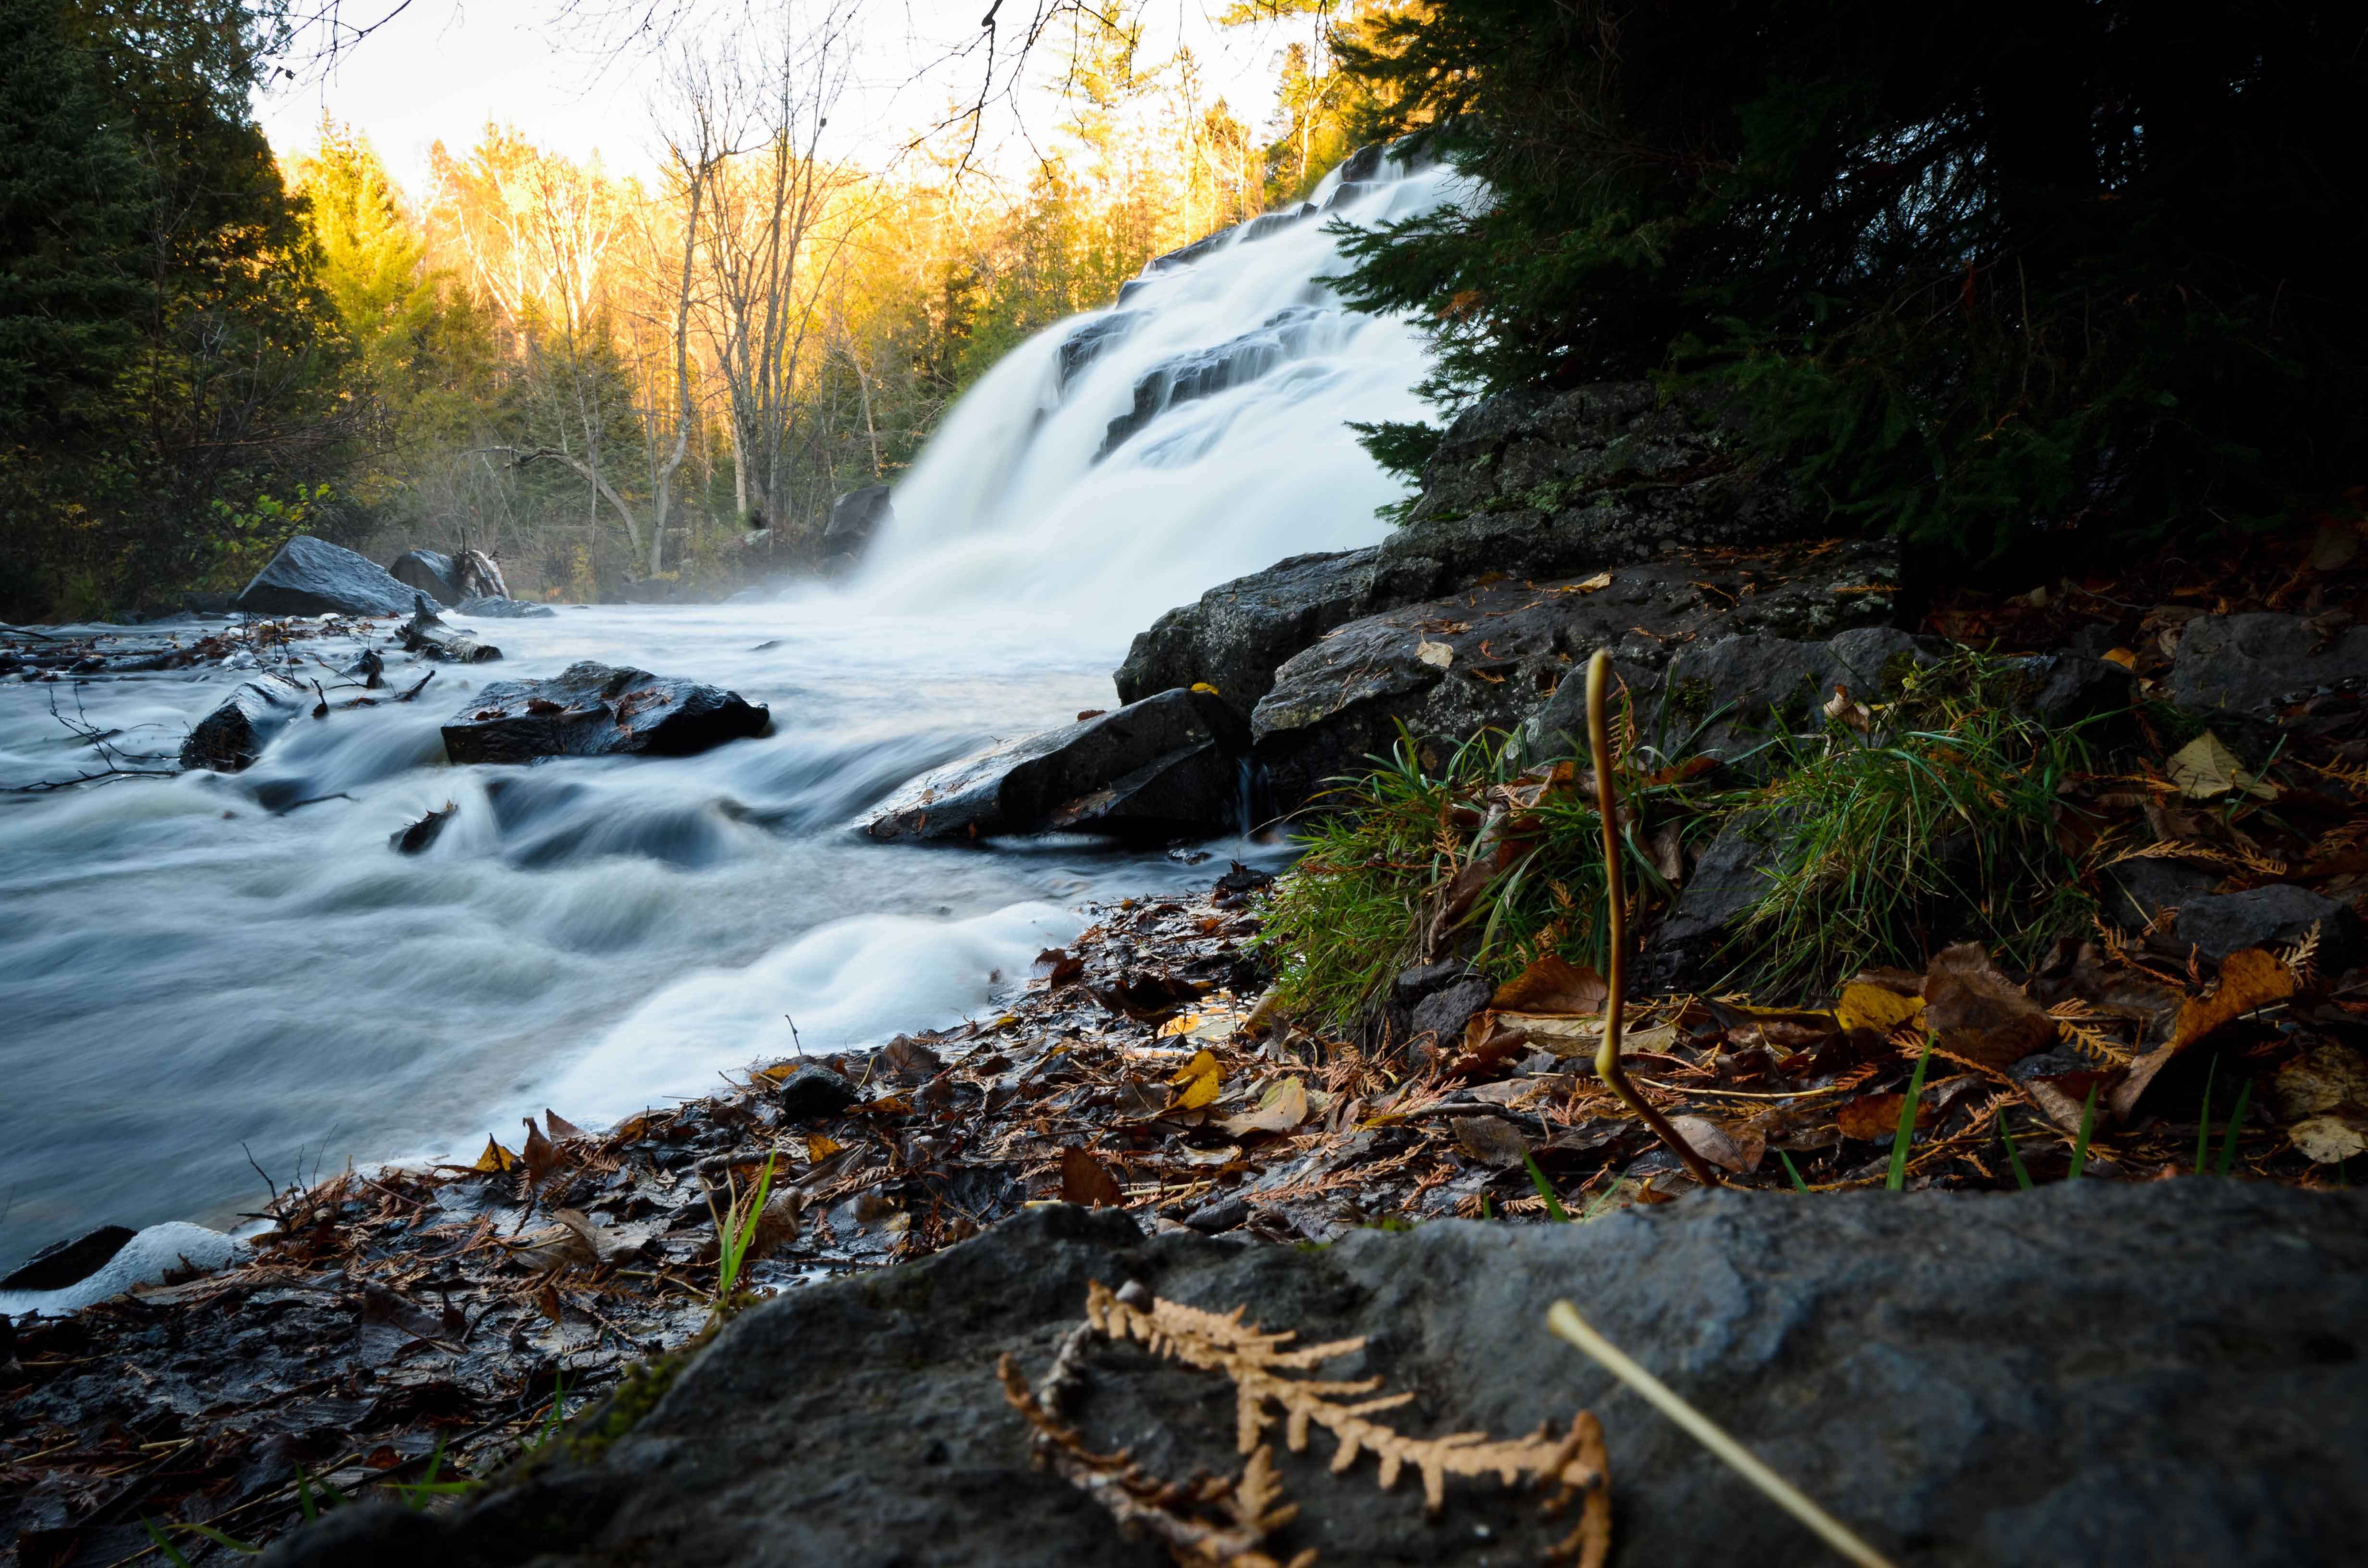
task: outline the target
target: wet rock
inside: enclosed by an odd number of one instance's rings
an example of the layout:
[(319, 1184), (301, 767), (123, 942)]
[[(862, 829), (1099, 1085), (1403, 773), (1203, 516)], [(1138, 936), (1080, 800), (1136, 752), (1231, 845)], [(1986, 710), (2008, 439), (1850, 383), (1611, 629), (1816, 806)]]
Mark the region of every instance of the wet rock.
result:
[(97, 1272), (137, 1233), (130, 1227), (108, 1224), (69, 1241), (55, 1242), (43, 1247), (0, 1278), (0, 1291), (50, 1291), (74, 1285)]
[(1440, 990), (1465, 977), (1470, 971), (1470, 966), (1460, 960), (1450, 960), (1409, 968), (1401, 971), (1393, 982), (1392, 999), (1401, 1006), (1410, 1007)]
[(1224, 705), (1201, 692), (1175, 690), (958, 762), (908, 784), (867, 820), (864, 830), (874, 838), (948, 838), (1064, 830), (1144, 836), (1229, 827), (1238, 822), (1239, 756), (1246, 749), (1241, 727)]
[[(1297, 557), (1211, 590), (1196, 604), (1169, 610), (1136, 639), (1114, 679), (1125, 701), (1173, 686), (1209, 682), (1246, 718), (1269, 687), (1278, 667), (1338, 626), (1493, 580), (1577, 578), (1687, 547), (1761, 545), (1803, 537), (1816, 519), (1779, 469), (1735, 460), (1726, 419), (1702, 403), (1667, 403), (1645, 383), (1604, 383), (1557, 393), (1522, 392), (1490, 400), (1458, 420), (1424, 472), (1422, 491), (1406, 524), (1376, 547), (1331, 555)], [(1887, 593), (1897, 585), (1896, 551), (1878, 546), (1862, 585)], [(1839, 614), (1837, 619), (1766, 629), (1790, 636), (1828, 634), (1876, 613)]]
[(2152, 925), (2163, 910), (2177, 910), (2190, 901), (2205, 894), (2222, 879), (2215, 873), (2166, 858), (2149, 857), (2122, 861), (2106, 868), (2101, 876), (2108, 887), (2104, 914), (2124, 930), (2140, 931)]
[(2188, 710), (2268, 724), (2274, 722), (2285, 707), (2310, 698), (2337, 692), (2357, 695), (2368, 689), (2368, 626), (2356, 626), (2332, 636), (2320, 636), (2299, 617), (2264, 612), (2225, 617), (2209, 615), (2190, 621), (2181, 633), (2172, 668), (2163, 686), (2171, 702)]
[(2097, 723), (2127, 715), (2134, 693), (2135, 676), (2123, 665), (2070, 650), (2021, 661), (2029, 695), (2018, 705), (2029, 715), (2055, 727), (2088, 723), (2094, 737)]
[(313, 695), (286, 677), (268, 676), (243, 684), (193, 728), (179, 752), (183, 769), (238, 773), (255, 763), (274, 736), (310, 705)]
[(1057, 356), (1057, 384), (1063, 392), (1094, 361), (1128, 336), (1148, 318), (1148, 312), (1138, 311), (1113, 311), (1089, 318), (1071, 333), (1061, 344)]
[[(1542, 1325), (1549, 1303), (1568, 1295), (1611, 1342), (1697, 1402), (1896, 1561), (1951, 1568), (2018, 1562), (2335, 1568), (2368, 1529), (2368, 1197), (2246, 1183), (2078, 1181), (2017, 1195), (1848, 1193), (1817, 1199), (1724, 1191), (1562, 1227), (1435, 1221), (1406, 1233), (1352, 1230), (1325, 1248), (1257, 1247), (1175, 1232), (1146, 1240), (1123, 1213), (1047, 1207), (923, 1261), (788, 1292), (734, 1319), (635, 1426), (587, 1460), (560, 1455), (443, 1513), (331, 1514), (275, 1547), (272, 1568), (351, 1568), (376, 1562), (722, 1568), (772, 1562), (1043, 1565), (1164, 1562), (1060, 1478), (1037, 1470), (990, 1370), (1006, 1352), (1039, 1377), (1081, 1313), (1087, 1282), (1141, 1281), (1162, 1297), (1297, 1333), (1299, 1345), (1365, 1335), (1369, 1347), (1312, 1375), (1384, 1378), (1421, 1401), (1385, 1418), (1409, 1431), (1520, 1434), (1590, 1408), (1608, 1428), (1616, 1563), (1678, 1563), (1832, 1562), (1817, 1540)], [(1270, 1547), (1337, 1562), (1530, 1562), (1569, 1525), (1490, 1482), (1450, 1481), (1442, 1516), (1427, 1520), (1418, 1486), (1377, 1491), (1370, 1456), (1338, 1478), (1321, 1434), (1300, 1454), (1275, 1444), (1279, 1476), (1300, 1516)], [(1121, 1448), (1162, 1477), (1238, 1471), (1232, 1396), (1223, 1379), (1095, 1340), (1074, 1416), (1098, 1452)], [(2179, 1431), (2211, 1432), (2209, 1444), (2164, 1443)]]
[(1214, 1234), (1235, 1229), (1248, 1220), (1249, 1207), (1246, 1200), (1236, 1195), (1226, 1195), (1201, 1205), (1185, 1216), (1182, 1222), (1192, 1230), (1207, 1234)]
[(825, 532), (823, 548), (825, 554), (846, 554), (860, 557), (871, 540), (894, 519), (891, 485), (875, 484), (840, 494), (835, 499)]
[(2320, 929), (2320, 963), (2332, 971), (2342, 968), (2353, 950), (2356, 922), (2348, 906), (2324, 895), (2290, 884), (2275, 884), (2237, 892), (2192, 896), (2180, 903), (2172, 929), (2179, 945), (2194, 947), (2214, 961), (2244, 948), (2284, 945), (2298, 940), (2316, 926)]
[(775, 1096), (784, 1118), (793, 1120), (805, 1120), (836, 1115), (863, 1097), (856, 1085), (842, 1074), (817, 1063), (799, 1067), (781, 1082)]
[(552, 618), (557, 613), (549, 606), (518, 601), (506, 597), (479, 595), (466, 597), (453, 607), (456, 614), (466, 617), (501, 619)]
[(1265, 376), (1285, 361), (1304, 357), (1320, 347), (1324, 329), (1330, 313), (1308, 305), (1292, 305), (1269, 316), (1258, 327), (1212, 347), (1192, 352), (1158, 364), (1136, 381), (1129, 412), (1110, 421), (1097, 456), (1098, 461), (1173, 406), (1207, 398)]
[(450, 556), (438, 551), (413, 549), (395, 559), (388, 568), (390, 574), (407, 587), (427, 595), (438, 603), (447, 607), (458, 606), (462, 597), (455, 580), (454, 563)]
[(305, 534), (292, 537), (236, 597), (235, 608), (246, 612), (276, 615), (339, 613), (362, 616), (404, 615), (412, 609), (416, 590), (359, 554)]
[(547, 756), (630, 754), (687, 756), (763, 733), (770, 720), (767, 707), (747, 703), (739, 694), (675, 677), (586, 661), (573, 665), (551, 680), (501, 681), (486, 687), (441, 728), (447, 754), (455, 765), (526, 762)]
[[(1252, 715), (1253, 754), (1277, 806), (1287, 811), (1305, 806), (1339, 777), (1366, 771), (1369, 756), (1389, 754), (1404, 728), (1437, 764), (1463, 741), (1484, 731), (1520, 735), (1523, 751), (1533, 756), (1568, 756), (1584, 737), (1584, 664), (1598, 647), (1611, 651), (1616, 671), (1646, 719), (1671, 660), (1697, 660), (1704, 640), (1744, 627), (1826, 630), (1889, 616), (1890, 595), (1855, 591), (1870, 582), (1896, 580), (1896, 555), (1888, 544), (1871, 542), (1819, 551), (1781, 547), (1738, 562), (1683, 553), (1610, 571), (1608, 585), (1590, 579), (1502, 582), (1368, 616), (1336, 629), (1280, 666)], [(1864, 627), (1848, 635), (1866, 642), (1865, 653), (1906, 639), (1884, 627)], [(1838, 660), (1823, 643), (1802, 645), (1804, 657), (1820, 670)], [(1750, 641), (1791, 646), (1772, 634)]]
[(1656, 990), (1689, 989), (1715, 978), (1712, 969), (1721, 949), (1751, 907), (1766, 894), (1783, 866), (1790, 820), (1779, 811), (1743, 811), (1731, 816), (1695, 862), (1682, 883), (1678, 900), (1657, 926), (1646, 933), (1634, 967), (1640, 987)]

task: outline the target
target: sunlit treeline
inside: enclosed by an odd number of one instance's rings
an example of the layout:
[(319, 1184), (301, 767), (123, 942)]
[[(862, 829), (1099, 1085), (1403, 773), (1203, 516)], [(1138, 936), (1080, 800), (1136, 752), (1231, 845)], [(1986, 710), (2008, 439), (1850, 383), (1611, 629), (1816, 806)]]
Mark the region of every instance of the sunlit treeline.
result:
[(673, 59), (653, 97), (652, 140), (666, 150), (655, 174), (635, 177), (551, 153), (517, 128), (492, 124), (468, 147), (434, 149), (429, 189), (399, 192), (368, 143), (333, 125), (285, 173), (309, 203), (328, 292), (358, 350), (358, 396), (376, 423), (375, 459), (347, 484), (381, 551), (413, 545), (491, 547), (510, 564), (513, 586), (554, 596), (656, 595), (813, 565), (834, 496), (897, 475), (952, 398), (1016, 341), (1066, 314), (1104, 304), (1150, 257), (1301, 193), (1338, 153), (1346, 105), (1326, 105), (1322, 46), (1329, 5), (1243, 9), (1237, 22), (1300, 21), (1299, 35), (1277, 49), (1279, 117), (1254, 128), (1209, 90), (1192, 56), (1146, 59), (1141, 29), (1123, 9), (1093, 16), (1044, 68), (1067, 111), (1025, 179), (998, 176), (976, 153), (962, 120), (888, 158), (840, 153), (825, 132), (848, 80), (849, 37), (834, 16), (797, 34)]

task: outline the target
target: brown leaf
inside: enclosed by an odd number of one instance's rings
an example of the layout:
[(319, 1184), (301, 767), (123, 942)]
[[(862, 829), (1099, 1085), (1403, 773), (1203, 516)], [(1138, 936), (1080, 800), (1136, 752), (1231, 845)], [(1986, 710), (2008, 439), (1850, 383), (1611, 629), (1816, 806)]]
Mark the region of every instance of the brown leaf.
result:
[(2112, 1096), (2112, 1108), (2117, 1119), (2126, 1120), (2139, 1097), (2161, 1069), (2183, 1051), (2246, 1014), (2292, 994), (2297, 987), (2294, 976), (2276, 956), (2261, 949), (2248, 949), (2230, 954), (2221, 964), (2218, 987), (2210, 997), (2183, 1001), (2169, 1042), (2131, 1064), (2127, 1077)]
[(537, 1186), (560, 1162), (560, 1154), (555, 1145), (540, 1130), (532, 1118), (524, 1118), (522, 1121), (528, 1131), (520, 1154), (529, 1186)]
[[(1858, 1096), (1837, 1108), (1836, 1122), (1845, 1138), (1867, 1142), (1886, 1142), (1895, 1137), (1905, 1096), (1898, 1093), (1880, 1093)], [(1922, 1127), (1930, 1119), (1929, 1108), (1919, 1103), (1916, 1124)]]
[(1045, 981), (1050, 987), (1057, 988), (1078, 979), (1084, 972), (1084, 962), (1063, 949), (1050, 949), (1040, 951), (1031, 968), (1031, 977)]
[(584, 1130), (547, 1108), (543, 1117), (552, 1138), (563, 1141), (588, 1137)]
[(1703, 1160), (1730, 1171), (1744, 1175), (1757, 1169), (1764, 1157), (1766, 1146), (1764, 1135), (1749, 1129), (1730, 1130), (1702, 1117), (1687, 1115), (1670, 1118), (1670, 1126)]
[(1459, 1144), (1473, 1157), (1493, 1167), (1507, 1168), (1521, 1165), (1530, 1146), (1524, 1137), (1512, 1124), (1496, 1116), (1477, 1115), (1453, 1119), (1452, 1125)]
[(2368, 1108), (2368, 1063), (2352, 1048), (2327, 1041), (2311, 1049), (2306, 1055), (2280, 1068), (2274, 1081), (2275, 1104), (2281, 1119), (2294, 1120), (2327, 1112), (2349, 1101)]
[(1925, 1026), (1938, 1034), (1942, 1048), (1986, 1066), (2003, 1068), (2049, 1045), (2057, 1035), (2055, 1023), (2040, 1006), (2005, 977), (1977, 943), (1961, 943), (1934, 957), (1924, 982)]
[(1605, 981), (1594, 970), (1572, 965), (1555, 955), (1538, 959), (1497, 991), (1491, 1004), (1494, 1009), (1551, 1015), (1593, 1014), (1601, 1011), (1609, 993)]
[(2314, 1164), (2335, 1164), (2368, 1152), (2368, 1118), (2353, 1110), (2340, 1114), (2316, 1116), (2298, 1122), (2289, 1130), (2289, 1137), (2298, 1151)]
[(1099, 1160), (1084, 1148), (1071, 1147), (1062, 1151), (1062, 1198), (1064, 1202), (1092, 1207), (1123, 1207), (1125, 1200), (1119, 1185)]

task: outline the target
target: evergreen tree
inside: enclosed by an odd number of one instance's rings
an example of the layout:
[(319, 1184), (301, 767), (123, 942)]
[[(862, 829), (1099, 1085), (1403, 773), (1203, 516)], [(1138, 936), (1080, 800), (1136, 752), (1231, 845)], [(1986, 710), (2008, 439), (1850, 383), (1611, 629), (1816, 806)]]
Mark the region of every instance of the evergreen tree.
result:
[[(1998, 5), (1708, 0), (1626, 8), (1603, 0), (1435, 0), (1335, 46), (1372, 90), (1383, 126), (1434, 135), (1490, 187), (1489, 199), (1351, 242), (1355, 303), (1422, 314), (1443, 350), (1430, 392), (1448, 413), (1507, 387), (1662, 374), (1748, 395), (1760, 450), (1786, 452), (1840, 518), (1988, 556), (2032, 538), (2111, 540), (2267, 524), (2360, 475), (2368, 319), (2340, 234), (2356, 207), (2368, 148), (2351, 123), (2368, 70), (2361, 14), (2350, 7), (2255, 0), (2203, 10), (2071, 0)], [(1419, 431), (1376, 431), (1375, 447), (1404, 462), (1420, 454)]]

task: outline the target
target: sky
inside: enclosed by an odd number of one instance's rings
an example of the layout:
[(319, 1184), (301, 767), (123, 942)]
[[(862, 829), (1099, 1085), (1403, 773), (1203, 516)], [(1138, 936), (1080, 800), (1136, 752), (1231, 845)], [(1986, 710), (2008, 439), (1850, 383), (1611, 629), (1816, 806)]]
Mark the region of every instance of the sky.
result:
[[(618, 47), (615, 29), (567, 9), (567, 0), (342, 0), (348, 22), (396, 13), (327, 66), (302, 70), (256, 97), (256, 117), (281, 154), (311, 150), (324, 113), (365, 133), (408, 193), (428, 190), (429, 149), (438, 140), (459, 153), (491, 119), (514, 125), (537, 144), (580, 160), (598, 153), (613, 174), (649, 173), (660, 163), (651, 104), (665, 68), (663, 53), (646, 46)], [(951, 51), (974, 38), (988, 0), (848, 0), (862, 35), (850, 91), (834, 119), (866, 162), (882, 162), (913, 134), (944, 117), (949, 102), (975, 96), (981, 69), (976, 60), (947, 59)], [(1195, 51), (1212, 97), (1222, 94), (1239, 118), (1260, 126), (1271, 111), (1272, 62), (1285, 37), (1267, 27), (1222, 31), (1212, 21), (1224, 0), (1144, 0), (1145, 55), (1164, 59), (1180, 41)], [(1039, 88), (990, 118), (985, 141), (992, 162), (1024, 172), (1027, 145), (1050, 136), (1060, 111), (1053, 93)], [(743, 0), (688, 0), (693, 27), (737, 22)], [(1008, 48), (1034, 0), (1006, 0), (1001, 36)], [(781, 4), (745, 0), (762, 22), (782, 15)]]

